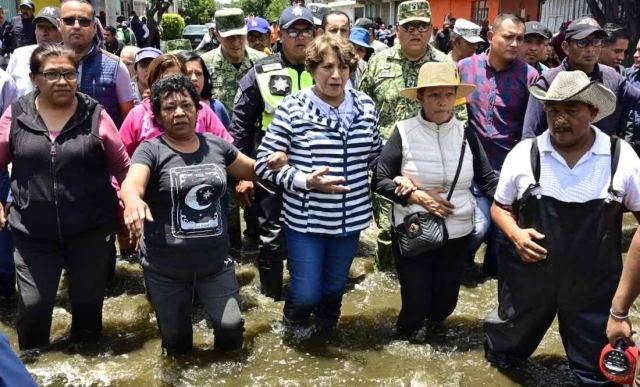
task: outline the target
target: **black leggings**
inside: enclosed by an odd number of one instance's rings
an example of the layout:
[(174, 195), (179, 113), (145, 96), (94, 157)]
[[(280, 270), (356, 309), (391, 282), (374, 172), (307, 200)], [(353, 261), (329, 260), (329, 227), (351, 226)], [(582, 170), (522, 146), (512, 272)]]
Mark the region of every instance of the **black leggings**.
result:
[(426, 321), (439, 322), (443, 320), (453, 313), (457, 304), (462, 275), (470, 237), (469, 235), (459, 238), (451, 239), (443, 246), (418, 257), (404, 257), (400, 252), (397, 241), (396, 235), (392, 235), (393, 253), (401, 289), (402, 308), (397, 321), (397, 330), (400, 335), (409, 338), (422, 328)]

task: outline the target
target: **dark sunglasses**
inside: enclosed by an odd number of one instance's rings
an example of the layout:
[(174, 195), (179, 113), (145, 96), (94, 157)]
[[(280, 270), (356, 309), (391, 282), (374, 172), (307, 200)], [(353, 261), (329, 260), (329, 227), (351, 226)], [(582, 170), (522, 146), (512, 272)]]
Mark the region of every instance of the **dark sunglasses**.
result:
[(74, 26), (76, 22), (77, 21), (80, 26), (83, 27), (88, 27), (93, 23), (92, 19), (85, 18), (66, 17), (62, 18), (61, 19), (66, 26)]
[(423, 22), (421, 23), (406, 23), (401, 26), (404, 31), (409, 33), (413, 33), (416, 29), (421, 33), (424, 33), (430, 31), (430, 23)]

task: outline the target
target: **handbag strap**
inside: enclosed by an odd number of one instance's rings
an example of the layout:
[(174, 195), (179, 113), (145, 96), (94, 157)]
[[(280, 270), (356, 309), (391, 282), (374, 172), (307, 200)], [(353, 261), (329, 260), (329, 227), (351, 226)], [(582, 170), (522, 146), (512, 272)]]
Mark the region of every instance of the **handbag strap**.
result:
[(464, 159), (467, 143), (467, 125), (465, 125), (463, 133), (463, 140), (459, 160), (455, 176), (450, 190), (447, 196), (447, 201), (450, 201), (459, 177)]
[[(447, 197), (447, 201), (450, 201), (455, 187), (459, 178), (462, 166), (467, 145), (467, 134), (468, 126), (465, 124), (463, 132), (463, 140), (458, 164), (455, 176), (450, 190)], [(395, 224), (395, 216), (393, 208), (393, 204), (390, 209), (392, 218), (392, 223)]]

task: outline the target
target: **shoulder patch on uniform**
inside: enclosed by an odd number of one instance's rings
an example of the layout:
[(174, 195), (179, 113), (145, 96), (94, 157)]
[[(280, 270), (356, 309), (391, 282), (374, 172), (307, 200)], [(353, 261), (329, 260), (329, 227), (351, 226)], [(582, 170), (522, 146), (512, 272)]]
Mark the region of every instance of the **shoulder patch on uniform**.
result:
[(274, 75), (269, 80), (269, 90), (271, 94), (279, 96), (285, 96), (291, 93), (291, 89), (292, 83), (291, 77), (282, 75)]
[(284, 68), (282, 64), (280, 63), (271, 63), (267, 64), (256, 66), (258, 73), (264, 73), (277, 70), (280, 70)]

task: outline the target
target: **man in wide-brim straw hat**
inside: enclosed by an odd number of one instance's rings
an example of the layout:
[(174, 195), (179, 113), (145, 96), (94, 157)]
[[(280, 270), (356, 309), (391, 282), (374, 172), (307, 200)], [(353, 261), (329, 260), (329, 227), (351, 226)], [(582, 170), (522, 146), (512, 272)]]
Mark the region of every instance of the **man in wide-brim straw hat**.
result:
[[(405, 254), (400, 250), (396, 233), (392, 233), (393, 256), (401, 288), (402, 307), (397, 323), (398, 335), (411, 340), (429, 322), (440, 322), (449, 316), (456, 307), (465, 259), (468, 253), (469, 240), (473, 227), (475, 200), (470, 190), (471, 185), (474, 180), (488, 197), (493, 197), (498, 180), (474, 132), (468, 129), (464, 123), (456, 118), (453, 113), (456, 99), (462, 98), (475, 89), (475, 85), (459, 84), (455, 64), (430, 62), (421, 66), (416, 86), (403, 89), (399, 93), (404, 97), (416, 101), (422, 106), (415, 116), (397, 123), (381, 154), (374, 180), (374, 186), (377, 193), (392, 201), (389, 220), (394, 228), (404, 221), (405, 217), (417, 213), (428, 213), (443, 219), (449, 235), (447, 242), (442, 246), (417, 256)], [(406, 195), (398, 195), (396, 181), (409, 178), (418, 189)], [(457, 170), (460, 165), (459, 176), (456, 181)]]
[[(604, 331), (610, 314), (610, 304), (620, 278), (622, 268), (621, 251), (622, 214), (625, 206), (640, 220), (640, 161), (629, 144), (610, 137), (593, 125), (615, 111), (615, 94), (598, 82), (592, 82), (583, 71), (566, 71), (558, 74), (546, 92), (537, 85), (530, 86), (531, 95), (544, 105), (548, 129), (536, 138), (522, 141), (509, 153), (504, 163), (491, 212), (493, 220), (510, 242), (502, 245), (499, 254), (499, 307), (486, 317), (484, 324), (486, 335), (485, 351), (487, 359), (495, 366), (507, 367), (531, 357), (557, 314), (560, 324), (560, 332), (572, 371), (582, 386), (608, 385), (598, 366), (599, 355), (608, 341)], [(612, 310), (612, 318), (625, 318), (628, 310)]]

